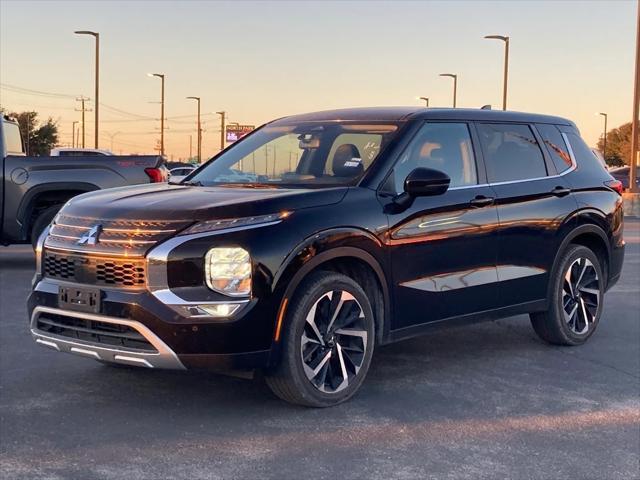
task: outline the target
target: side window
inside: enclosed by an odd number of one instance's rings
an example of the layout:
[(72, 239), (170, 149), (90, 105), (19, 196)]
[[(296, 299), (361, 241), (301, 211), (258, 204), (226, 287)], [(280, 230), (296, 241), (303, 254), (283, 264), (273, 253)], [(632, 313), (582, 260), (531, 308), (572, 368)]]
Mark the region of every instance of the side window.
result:
[(572, 165), (572, 161), (568, 149), (560, 132), (556, 126), (547, 124), (537, 124), (536, 126), (547, 148), (558, 173), (561, 173), (569, 169)]
[(404, 182), (409, 173), (417, 168), (431, 168), (445, 172), (451, 179), (450, 187), (456, 187), (477, 184), (477, 176), (476, 165), (468, 125), (464, 123), (441, 123), (429, 122), (423, 126), (408, 146), (394, 167), (393, 174), (395, 190), (398, 194), (404, 190)]
[(510, 124), (478, 124), (478, 130), (485, 154), (485, 160), (489, 182), (498, 182), (524, 180), (534, 178), (545, 177), (547, 173), (544, 159), (541, 149), (528, 125)]
[(578, 134), (570, 132), (566, 134), (579, 167), (580, 169), (596, 173), (607, 172), (604, 166), (596, 156), (592, 150), (588, 147), (584, 141)]

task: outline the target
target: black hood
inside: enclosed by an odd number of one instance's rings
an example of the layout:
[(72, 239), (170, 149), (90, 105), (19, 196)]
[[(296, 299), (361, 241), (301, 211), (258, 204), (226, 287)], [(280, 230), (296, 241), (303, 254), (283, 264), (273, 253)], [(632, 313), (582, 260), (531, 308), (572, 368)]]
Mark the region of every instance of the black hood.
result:
[(328, 205), (340, 202), (349, 188), (343, 187), (316, 189), (256, 188), (236, 187), (207, 187), (161, 184), (150, 184), (108, 189), (88, 193), (73, 198), (63, 210), (64, 215), (79, 217), (89, 217), (97, 219), (140, 220), (191, 220), (195, 221), (228, 218), (236, 218), (275, 213), (286, 210), (294, 211), (298, 209)]

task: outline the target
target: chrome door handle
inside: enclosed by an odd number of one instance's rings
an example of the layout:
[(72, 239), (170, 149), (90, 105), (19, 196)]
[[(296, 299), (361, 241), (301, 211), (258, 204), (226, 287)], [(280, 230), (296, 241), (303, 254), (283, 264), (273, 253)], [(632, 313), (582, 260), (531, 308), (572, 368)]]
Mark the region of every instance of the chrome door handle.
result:
[(479, 195), (470, 201), (471, 206), (480, 208), (486, 206), (491, 205), (495, 202), (493, 197), (487, 197), (483, 195)]

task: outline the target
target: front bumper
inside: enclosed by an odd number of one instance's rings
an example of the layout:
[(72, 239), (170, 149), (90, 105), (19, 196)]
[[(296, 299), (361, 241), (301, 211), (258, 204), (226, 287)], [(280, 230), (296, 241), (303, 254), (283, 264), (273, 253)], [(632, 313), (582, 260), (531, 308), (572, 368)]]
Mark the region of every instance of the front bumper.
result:
[[(31, 333), (38, 344), (60, 351), (71, 353), (106, 362), (113, 362), (152, 368), (189, 369), (200, 368), (225, 371), (242, 371), (259, 369), (268, 366), (271, 352), (272, 324), (267, 313), (269, 309), (255, 300), (249, 301), (233, 319), (210, 319), (186, 318), (180, 315), (170, 306), (164, 304), (148, 291), (130, 291), (123, 289), (102, 289), (100, 313), (89, 313), (60, 309), (58, 303), (58, 288), (63, 283), (47, 278), (38, 278), (28, 299)], [(64, 318), (100, 322), (113, 325), (126, 325), (146, 339), (154, 348), (154, 352), (142, 352), (96, 341), (96, 336), (75, 338), (53, 334), (38, 328), (38, 318), (43, 314), (60, 315)]]

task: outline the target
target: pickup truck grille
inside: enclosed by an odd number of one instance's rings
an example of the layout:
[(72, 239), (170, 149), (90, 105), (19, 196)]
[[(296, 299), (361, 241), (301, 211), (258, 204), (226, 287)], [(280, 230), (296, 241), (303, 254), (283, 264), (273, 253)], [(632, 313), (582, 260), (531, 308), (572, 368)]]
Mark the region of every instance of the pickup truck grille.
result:
[(42, 313), (37, 318), (35, 327), (40, 332), (73, 340), (77, 340), (107, 347), (116, 347), (120, 349), (128, 349), (136, 351), (157, 352), (156, 348), (137, 330), (127, 325), (113, 323), (49, 313)]
[[(75, 252), (103, 254), (130, 257), (143, 257), (146, 252), (157, 243), (173, 235), (193, 222), (189, 221), (174, 220), (119, 220), (81, 217), (77, 217), (61, 214), (55, 220), (45, 241), (45, 247)], [(82, 237), (88, 235), (94, 227), (97, 227), (97, 234), (88, 241), (81, 242)]]
[(43, 261), (44, 273), (46, 277), (82, 284), (113, 287), (132, 288), (143, 288), (146, 280), (145, 260), (138, 258), (108, 258), (66, 254), (45, 250)]

